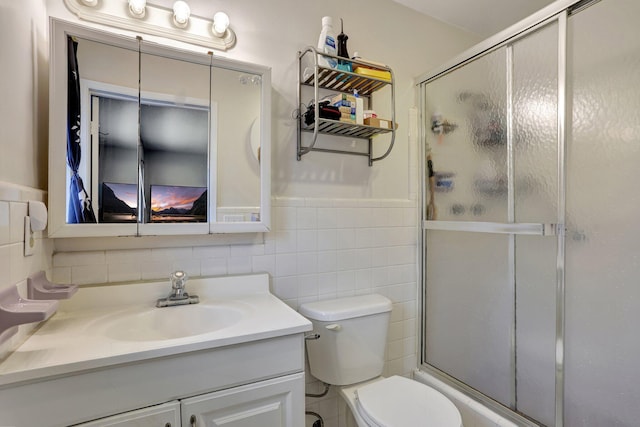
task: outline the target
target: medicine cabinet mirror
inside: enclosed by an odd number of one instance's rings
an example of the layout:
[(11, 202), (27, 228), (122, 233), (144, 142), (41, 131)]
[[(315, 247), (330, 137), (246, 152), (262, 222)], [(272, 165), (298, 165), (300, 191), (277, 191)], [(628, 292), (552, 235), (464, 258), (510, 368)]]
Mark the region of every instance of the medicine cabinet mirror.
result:
[(49, 204), (49, 237), (70, 237), (195, 234), (269, 231), (270, 226), (270, 71), (267, 67), (218, 58), (213, 55), (182, 51), (142, 40), (103, 32), (52, 19), (51, 26)]

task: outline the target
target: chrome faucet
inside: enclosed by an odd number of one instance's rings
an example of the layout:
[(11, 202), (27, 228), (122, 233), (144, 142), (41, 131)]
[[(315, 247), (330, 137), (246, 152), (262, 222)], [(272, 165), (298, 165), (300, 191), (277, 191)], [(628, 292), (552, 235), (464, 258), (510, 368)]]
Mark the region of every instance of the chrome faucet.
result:
[(165, 298), (158, 299), (156, 303), (156, 307), (164, 307), (199, 303), (199, 297), (196, 295), (189, 295), (185, 290), (185, 286), (188, 279), (187, 273), (179, 270), (174, 272), (170, 276), (172, 290), (170, 294)]

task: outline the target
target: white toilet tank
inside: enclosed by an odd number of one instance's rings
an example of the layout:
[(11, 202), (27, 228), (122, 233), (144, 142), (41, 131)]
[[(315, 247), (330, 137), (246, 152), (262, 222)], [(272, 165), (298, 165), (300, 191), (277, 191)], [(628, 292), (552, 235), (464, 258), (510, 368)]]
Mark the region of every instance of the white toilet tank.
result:
[(300, 306), (299, 312), (312, 322), (315, 334), (319, 335), (319, 339), (306, 341), (311, 374), (323, 382), (334, 385), (346, 385), (361, 382), (378, 376), (382, 374), (389, 321), (392, 305), (391, 301), (382, 295), (373, 294), (307, 303)]

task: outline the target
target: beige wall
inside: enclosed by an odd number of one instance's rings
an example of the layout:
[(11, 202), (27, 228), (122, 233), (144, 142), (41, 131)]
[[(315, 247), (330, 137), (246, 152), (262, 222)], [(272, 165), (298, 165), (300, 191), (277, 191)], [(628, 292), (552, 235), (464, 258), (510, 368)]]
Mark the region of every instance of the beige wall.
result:
[[(2, 66), (0, 82), (0, 173), (0, 290), (16, 285), (26, 298), (26, 280), (29, 275), (41, 270), (51, 272), (53, 242), (43, 237), (42, 231), (35, 234), (35, 254), (28, 257), (24, 257), (24, 218), (28, 213), (28, 200), (46, 201), (47, 173), (46, 163), (47, 95), (46, 77), (47, 73), (47, 56), (46, 17), (43, 1), (31, 0), (18, 2), (11, 0), (0, 0), (0, 62)], [(0, 347), (0, 357), (20, 343), (35, 324), (20, 327), (19, 333)]]
[(6, 182), (39, 189), (47, 189), (47, 108), (48, 42), (46, 16), (43, 0), (28, 0), (24, 1), (0, 0), (0, 51), (2, 67), (0, 82), (0, 92), (2, 96), (0, 103), (0, 182)]

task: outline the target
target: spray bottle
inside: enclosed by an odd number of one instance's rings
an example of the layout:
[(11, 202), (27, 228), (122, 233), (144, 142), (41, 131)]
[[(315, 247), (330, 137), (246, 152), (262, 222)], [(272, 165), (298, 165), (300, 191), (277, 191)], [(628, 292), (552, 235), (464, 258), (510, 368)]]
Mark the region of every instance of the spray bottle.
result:
[[(341, 33), (337, 36), (338, 44), (337, 51), (337, 55), (344, 58), (350, 58), (347, 50), (347, 43), (348, 37), (343, 31), (343, 20), (341, 17)], [(352, 70), (352, 65), (350, 61), (342, 60), (338, 60), (338, 67), (339, 69), (351, 72)]]

